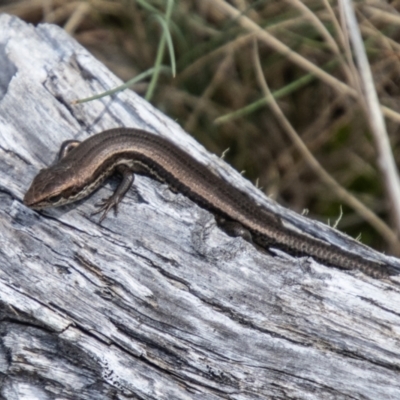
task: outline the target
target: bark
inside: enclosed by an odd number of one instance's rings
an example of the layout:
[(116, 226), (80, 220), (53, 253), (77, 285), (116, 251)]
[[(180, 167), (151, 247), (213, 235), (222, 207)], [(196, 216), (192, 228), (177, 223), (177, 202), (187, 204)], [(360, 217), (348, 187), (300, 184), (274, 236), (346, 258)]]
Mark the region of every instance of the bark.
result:
[(11, 399), (395, 399), (400, 397), (400, 297), (398, 276), (386, 281), (373, 279), (359, 272), (345, 272), (319, 264), (310, 258), (293, 258), (281, 252), (264, 254), (240, 238), (230, 238), (216, 226), (214, 216), (181, 195), (146, 177), (135, 177), (136, 190), (131, 190), (121, 205), (118, 216), (110, 215), (100, 226), (97, 216), (90, 216), (96, 202), (109, 195), (117, 182), (113, 180), (88, 199), (66, 207), (37, 212), (24, 207), (22, 198), (35, 174), (54, 159), (62, 141), (74, 138), (82, 139), (97, 132), (117, 126), (136, 127), (167, 136), (234, 185), (246, 191), (260, 203), (303, 231), (369, 258), (400, 267), (399, 261), (375, 252), (326, 226), (279, 207), (220, 159), (208, 153), (175, 123), (131, 91), (73, 107), (70, 102), (117, 86), (121, 82), (61, 29), (53, 25), (30, 26), (13, 17), (0, 15), (0, 399)]

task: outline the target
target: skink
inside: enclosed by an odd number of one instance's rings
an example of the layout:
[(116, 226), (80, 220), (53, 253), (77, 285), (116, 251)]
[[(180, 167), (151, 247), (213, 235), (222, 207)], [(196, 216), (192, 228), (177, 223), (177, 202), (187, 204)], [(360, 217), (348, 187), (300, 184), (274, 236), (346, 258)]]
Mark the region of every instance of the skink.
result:
[(24, 203), (34, 209), (60, 206), (86, 197), (100, 186), (106, 178), (115, 172), (121, 173), (123, 178), (119, 186), (111, 197), (101, 202), (97, 213), (102, 213), (101, 220), (103, 220), (111, 208), (116, 208), (133, 183), (135, 173), (147, 175), (167, 184), (173, 191), (182, 193), (200, 206), (212, 212), (216, 217), (218, 224), (233, 236), (242, 236), (246, 239), (265, 249), (278, 248), (294, 256), (309, 256), (324, 264), (347, 270), (357, 269), (371, 276), (381, 278), (386, 277), (395, 273), (388, 265), (368, 260), (329, 243), (298, 232), (286, 227), (278, 216), (258, 205), (253, 199), (212, 172), (206, 167), (168, 140), (145, 131), (128, 128), (118, 128), (101, 132), (81, 142), (69, 141), (62, 145), (57, 163), (41, 171), (34, 179), (24, 198)]

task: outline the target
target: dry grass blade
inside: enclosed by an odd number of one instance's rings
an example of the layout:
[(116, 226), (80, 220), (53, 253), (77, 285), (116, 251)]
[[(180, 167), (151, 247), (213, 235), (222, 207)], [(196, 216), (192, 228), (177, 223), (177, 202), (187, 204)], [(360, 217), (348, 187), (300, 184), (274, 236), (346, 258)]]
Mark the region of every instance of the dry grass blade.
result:
[[(223, 0), (205, 0), (211, 7), (215, 7), (229, 17), (237, 20), (240, 25), (246, 29), (255, 33), (259, 39), (263, 41), (277, 51), (302, 68), (314, 74), (320, 79), (337, 91), (351, 96), (356, 99), (358, 95), (357, 91), (324, 71), (314, 64), (299, 54), (294, 51), (270, 34), (264, 30), (254, 22)], [(393, 110), (385, 106), (381, 106), (382, 110), (386, 116), (400, 123), (400, 114)]]
[(225, 58), (221, 63), (221, 64), (214, 76), (212, 80), (199, 99), (196, 106), (187, 120), (184, 129), (189, 132), (193, 131), (195, 129), (195, 125), (199, 115), (206, 102), (212, 95), (216, 89), (217, 86), (222, 83), (227, 70), (232, 63), (232, 52), (229, 47)]
[(258, 50), (255, 41), (254, 58), (254, 62), (256, 70), (256, 74), (260, 85), (265, 95), (268, 99), (269, 104), (279, 122), (294, 144), (297, 149), (302, 155), (309, 166), (337, 197), (343, 201), (369, 222), (378, 231), (384, 236), (386, 240), (392, 244), (398, 243), (396, 234), (391, 230), (389, 226), (368, 208), (344, 188), (328, 173), (314, 157), (285, 116), (272, 95), (264, 77), (258, 54)]
[(364, 99), (365, 111), (371, 127), (375, 142), (378, 154), (378, 163), (385, 183), (385, 187), (389, 197), (394, 218), (394, 222), (398, 232), (400, 231), (400, 187), (396, 164), (394, 160), (384, 120), (380, 109), (378, 97), (375, 88), (369, 63), (366, 55), (364, 46), (352, 4), (350, 0), (340, 0), (340, 9), (344, 19), (348, 27), (348, 31), (353, 48), (359, 72), (360, 80), (362, 86)]
[(89, 12), (90, 10), (90, 5), (86, 3), (81, 3), (76, 6), (76, 8), (69, 18), (67, 22), (64, 26), (64, 28), (68, 33), (72, 35), (73, 34)]

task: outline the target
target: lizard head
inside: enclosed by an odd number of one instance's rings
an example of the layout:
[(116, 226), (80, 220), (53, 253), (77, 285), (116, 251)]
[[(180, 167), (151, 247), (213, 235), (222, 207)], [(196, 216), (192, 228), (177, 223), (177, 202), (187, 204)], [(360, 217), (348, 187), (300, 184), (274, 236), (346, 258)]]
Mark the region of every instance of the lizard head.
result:
[(68, 168), (62, 165), (55, 165), (41, 170), (33, 180), (29, 188), (24, 197), (24, 204), (33, 209), (40, 209), (50, 207), (57, 207), (71, 202), (77, 200), (80, 191), (73, 179), (70, 179), (70, 175), (68, 172)]

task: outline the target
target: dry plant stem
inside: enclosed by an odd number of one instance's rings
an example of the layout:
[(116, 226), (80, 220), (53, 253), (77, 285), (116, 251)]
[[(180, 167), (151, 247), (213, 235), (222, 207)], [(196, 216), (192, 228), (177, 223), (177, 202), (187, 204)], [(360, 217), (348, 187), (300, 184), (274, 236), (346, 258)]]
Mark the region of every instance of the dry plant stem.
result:
[(393, 53), (395, 53), (395, 51), (400, 52), (400, 44), (396, 42), (392, 39), (388, 37), (383, 34), (369, 23), (369, 21), (365, 20), (360, 26), (362, 33), (366, 35), (375, 39), (379, 39), (384, 42), (386, 42), (390, 44), (391, 48), (393, 48)]
[(90, 10), (90, 5), (86, 3), (82, 3), (78, 4), (73, 12), (64, 26), (65, 31), (67, 31), (70, 35), (74, 35), (73, 34), (84, 19), (89, 12)]
[(332, 53), (337, 56), (338, 60), (341, 60), (340, 64), (345, 74), (348, 81), (352, 82), (353, 78), (352, 72), (346, 63), (342, 59), (341, 52), (339, 47), (329, 32), (318, 17), (302, 2), (299, 0), (285, 0), (289, 3), (294, 7), (295, 7), (313, 24), (316, 29), (324, 39), (328, 45)]
[(72, 1), (69, 3), (63, 3), (65, 4), (58, 6), (60, 7), (53, 7), (52, 11), (46, 14), (46, 19), (44, 20), (45, 22), (57, 24), (58, 23), (69, 18), (79, 6), (81, 3), (78, 1)]
[(385, 183), (385, 187), (388, 194), (391, 205), (391, 210), (394, 217), (394, 222), (397, 232), (400, 232), (400, 191), (399, 178), (395, 161), (392, 152), (384, 120), (379, 106), (379, 102), (373, 80), (371, 71), (352, 5), (349, 0), (340, 0), (339, 3), (341, 12), (346, 22), (358, 67), (362, 87), (364, 96), (365, 111), (369, 121), (376, 146), (378, 155), (378, 163)]
[[(297, 53), (293, 51), (287, 46), (259, 26), (246, 16), (241, 14), (239, 11), (223, 0), (203, 0), (211, 7), (216, 8), (227, 16), (238, 21), (239, 24), (244, 28), (256, 34), (258, 38), (302, 68), (310, 72), (329, 85), (340, 93), (349, 95), (354, 98), (358, 98), (358, 92), (344, 83), (324, 71)], [(397, 122), (400, 122), (400, 114), (390, 108), (381, 105), (381, 109), (386, 116)]]
[[(203, 103), (202, 108), (206, 110), (208, 115), (212, 118), (216, 118), (220, 112), (228, 112), (227, 108), (222, 108), (220, 104), (218, 104), (211, 100), (206, 98), (200, 98), (196, 95), (190, 93), (184, 90), (166, 85), (159, 85), (160, 92), (163, 91), (162, 95), (159, 95), (162, 100), (168, 102), (168, 104), (174, 104), (180, 109), (184, 104), (185, 110), (189, 107), (191, 109), (196, 109), (198, 102), (202, 99)], [(251, 126), (250, 123), (246, 122), (248, 126)], [(182, 113), (184, 112), (182, 109)]]
[(43, 0), (42, 3), (43, 16), (43, 20), (47, 20), (47, 16), (52, 12), (54, 6), (53, 2), (54, 4), (53, 0)]
[[(202, 69), (205, 64), (209, 63), (212, 59), (217, 57), (226, 53), (227, 49), (230, 48), (234, 51), (236, 51), (242, 46), (247, 45), (248, 41), (253, 38), (254, 34), (255, 33), (251, 32), (235, 38), (227, 43), (222, 45), (214, 50), (197, 59), (191, 64), (182, 71), (180, 73), (175, 79), (176, 85), (184, 81), (191, 76), (195, 75), (198, 71)], [(273, 32), (278, 31), (284, 29), (288, 29), (297, 25), (305, 21), (303, 17), (297, 17), (286, 21), (281, 22), (267, 28), (266, 28), (268, 32)]]
[(331, 20), (335, 29), (339, 42), (342, 48), (345, 48), (345, 40), (341, 27), (337, 18), (328, 0), (322, 0), (329, 14)]
[(221, 46), (201, 57), (197, 59), (191, 64), (178, 74), (175, 80), (175, 84), (178, 85), (188, 79), (192, 76), (196, 75), (205, 65), (211, 62), (213, 58), (218, 58), (216, 57), (223, 56), (230, 48), (233, 52), (238, 50), (241, 47), (248, 44), (249, 40), (253, 38), (254, 34), (250, 33), (239, 37)]
[(397, 50), (400, 50), (400, 45), (391, 39), (386, 36), (375, 27), (362, 12), (357, 12), (358, 26), (361, 32), (365, 34), (367, 40), (374, 38), (374, 42), (378, 40), (382, 45), (386, 49), (394, 53), (393, 47), (397, 48)]
[[(390, 54), (385, 61), (388, 63), (392, 62), (398, 64), (393, 66), (394, 70), (398, 71), (400, 66), (399, 63), (399, 57), (397, 53), (400, 52), (400, 44), (399, 44), (390, 38), (386, 36), (371, 24), (367, 17), (361, 13), (358, 13), (358, 15), (363, 21), (359, 21), (359, 28), (363, 34), (370, 38), (374, 38), (375, 40), (379, 40), (379, 42), (382, 46), (383, 54)], [(387, 77), (387, 79), (392, 79), (392, 77)], [(383, 49), (387, 49), (386, 53)]]
[[(251, 32), (238, 37), (227, 43), (221, 46), (201, 57), (197, 59), (191, 64), (182, 71), (180, 73), (175, 80), (176, 84), (178, 84), (184, 81), (197, 73), (205, 64), (210, 63), (212, 59), (217, 57), (223, 54), (227, 51), (227, 48), (231, 47), (232, 51), (236, 51), (242, 46), (246, 45), (249, 40), (253, 38), (254, 34), (255, 33)], [(284, 29), (293, 28), (299, 24), (304, 22), (304, 17), (296, 17), (289, 20), (283, 21), (268, 27), (265, 29), (270, 33)]]
[(303, 3), (299, 0), (285, 0), (290, 4), (298, 9), (305, 17), (307, 19), (311, 22), (321, 35), (330, 48), (333, 53), (340, 56), (340, 50), (337, 44), (329, 32), (325, 27), (317, 16)]
[(360, 104), (361, 102), (361, 107), (365, 106), (364, 102), (364, 98), (362, 94), (362, 88), (357, 68), (355, 64), (353, 59), (352, 52), (349, 39), (349, 34), (347, 29), (347, 25), (340, 21), (340, 27), (341, 35), (344, 41), (343, 47), (344, 49), (346, 59), (351, 70), (352, 74), (351, 86), (357, 91), (358, 95), (356, 99)]
[[(343, 96), (337, 96), (330, 105), (323, 110), (318, 118), (310, 125), (307, 128), (302, 134), (302, 138), (307, 144), (309, 151), (317, 150), (327, 143), (326, 142), (330, 140), (330, 132), (337, 130), (339, 126), (349, 123), (350, 116), (353, 112), (353, 106), (347, 107), (344, 114), (332, 121), (331, 117), (332, 111), (336, 106), (343, 103)], [(281, 185), (281, 189), (292, 187), (293, 184), (301, 172), (304, 168), (305, 159), (303, 158), (297, 161), (295, 166), (288, 171), (285, 175), (285, 181), (283, 185)], [(287, 153), (291, 153), (293, 151), (293, 147), (291, 146), (282, 151), (277, 161), (278, 165), (282, 165), (281, 158), (287, 157)], [(318, 136), (315, 138), (315, 132), (318, 132)]]
[[(397, 57), (392, 57), (388, 56), (390, 57), (385, 58), (380, 61), (378, 61), (373, 65), (371, 65), (372, 72), (375, 78), (375, 87), (378, 93), (385, 93), (387, 85), (394, 85), (394, 82), (397, 78), (400, 65), (399, 61), (400, 61)], [(386, 51), (392, 53), (392, 49), (389, 49)]]
[[(327, 108), (321, 112), (320, 116), (303, 132), (301, 137), (304, 142), (307, 143), (307, 148), (312, 154), (326, 144), (330, 140), (331, 132), (337, 131), (339, 127), (350, 123), (351, 117), (354, 111), (353, 110), (355, 103), (347, 107), (343, 115), (333, 120), (331, 118), (331, 109), (333, 109), (344, 101), (343, 96), (338, 96)], [(302, 157), (296, 161), (284, 176), (280, 189), (282, 190), (293, 187), (298, 181), (298, 176), (308, 167), (308, 163), (304, 157)], [(365, 160), (363, 160), (363, 168), (359, 168), (358, 172), (354, 172), (354, 163), (350, 162), (352, 166), (352, 172), (346, 172), (346, 179), (351, 181), (351, 176), (362, 172), (369, 171), (372, 175), (377, 171)], [(285, 153), (292, 152), (294, 147), (290, 146), (286, 150), (282, 152), (282, 157), (285, 157)], [(351, 152), (349, 155), (350, 159), (358, 157), (357, 153)], [(363, 220), (359, 213), (357, 216), (359, 217), (358, 221)], [(281, 164), (280, 158), (278, 158), (277, 163)], [(319, 132), (317, 136), (315, 136), (315, 132)]]
[(252, 8), (249, 8), (249, 4), (247, 4), (247, 1), (243, 0), (233, 0), (233, 4), (242, 12), (247, 12), (248, 15), (252, 18), (257, 21), (259, 16), (258, 17), (258, 13)]
[(268, 100), (268, 103), (271, 107), (275, 115), (280, 123), (310, 167), (316, 174), (336, 195), (340, 199), (352, 208), (367, 221), (392, 245), (398, 243), (397, 235), (393, 232), (387, 224), (378, 217), (369, 209), (340, 185), (335, 179), (331, 177), (314, 157), (286, 118), (270, 92), (264, 76), (258, 55), (258, 50), (255, 41), (254, 60), (257, 77), (264, 93)]
[(346, 31), (343, 29), (329, 3), (328, 0), (323, 0), (325, 1), (325, 5), (330, 15), (336, 30), (336, 33), (340, 42), (346, 58), (348, 65), (347, 74), (347, 78), (349, 83), (351, 87), (356, 89), (360, 94), (360, 82), (359, 82), (357, 70), (354, 64), (351, 51), (348, 40), (347, 41)]
[[(47, 12), (50, 8), (49, 1), (39, 0), (30, 0), (29, 2), (25, 1), (26, 2), (11, 2), (10, 4), (4, 5), (0, 7), (0, 13), (7, 13), (17, 15), (21, 18), (26, 18), (34, 12), (43, 10)], [(54, 8), (54, 3), (50, 5)]]
[(232, 63), (232, 52), (229, 47), (228, 53), (225, 58), (220, 65), (212, 80), (208, 86), (203, 93), (197, 104), (195, 108), (189, 117), (184, 127), (185, 130), (189, 132), (193, 131), (195, 127), (197, 119), (205, 104), (208, 99), (210, 99), (216, 89), (220, 83), (224, 80), (226, 72), (228, 68)]
[(400, 17), (398, 13), (394, 8), (392, 13), (391, 13), (375, 7), (373, 5), (365, 4), (364, 6), (363, 4), (363, 9), (367, 10), (371, 17), (372, 18), (376, 21), (377, 19), (380, 23), (387, 24), (392, 24), (396, 26), (399, 26), (400, 22)]

